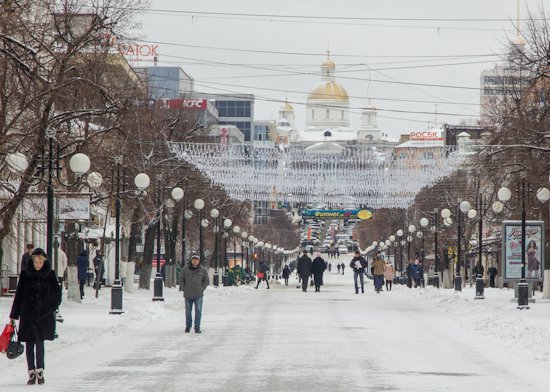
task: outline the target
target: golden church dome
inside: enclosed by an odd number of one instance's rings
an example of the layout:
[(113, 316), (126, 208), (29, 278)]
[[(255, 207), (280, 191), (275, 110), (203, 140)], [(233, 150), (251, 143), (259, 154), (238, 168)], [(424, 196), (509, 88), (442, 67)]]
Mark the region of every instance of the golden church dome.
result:
[(281, 105), (281, 110), (288, 111), (294, 111), (294, 109), (292, 105), (290, 105), (286, 100), (282, 106)]
[(335, 81), (322, 81), (317, 84), (310, 92), (308, 96), (308, 101), (316, 100), (320, 100), (324, 101), (328, 100), (346, 103), (349, 103), (349, 99), (346, 90)]
[(328, 59), (326, 61), (322, 63), (322, 67), (327, 67), (334, 68), (336, 67), (334, 62), (332, 60)]

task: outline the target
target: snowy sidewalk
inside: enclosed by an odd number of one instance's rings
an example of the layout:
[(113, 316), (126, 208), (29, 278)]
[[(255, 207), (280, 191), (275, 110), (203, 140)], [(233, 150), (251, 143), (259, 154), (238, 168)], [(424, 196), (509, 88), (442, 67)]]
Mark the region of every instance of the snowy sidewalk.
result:
[[(475, 301), (471, 288), (457, 294), (453, 290), (409, 289), (405, 286), (396, 286), (393, 291), (376, 294), (369, 280), (364, 295), (354, 295), (351, 270), (346, 269), (346, 276), (337, 275), (334, 271), (325, 275), (325, 284), (319, 294), (310, 289), (306, 294), (296, 287), (297, 281), (292, 276), (289, 287), (275, 284), (267, 291), (263, 282), (257, 291), (252, 286), (208, 288), (205, 295), (201, 335), (184, 333), (184, 301), (177, 289), (165, 289), (165, 303), (151, 302), (152, 292), (141, 291), (124, 297), (124, 315), (109, 315), (110, 290), (101, 290), (99, 301), (89, 291), (83, 304), (64, 302), (61, 309), (66, 322), (58, 325), (59, 339), (46, 343), (46, 385), (39, 387), (42, 391), (195, 391), (451, 391), (480, 390), (492, 391), (547, 390), (550, 383), (550, 303), (537, 299), (531, 310), (518, 311), (510, 301), (513, 291), (491, 289), (486, 292), (487, 300)], [(27, 391), (25, 358), (21, 357), (13, 361), (0, 357), (0, 392)], [(1, 321), (7, 321), (12, 299), (0, 298)]]

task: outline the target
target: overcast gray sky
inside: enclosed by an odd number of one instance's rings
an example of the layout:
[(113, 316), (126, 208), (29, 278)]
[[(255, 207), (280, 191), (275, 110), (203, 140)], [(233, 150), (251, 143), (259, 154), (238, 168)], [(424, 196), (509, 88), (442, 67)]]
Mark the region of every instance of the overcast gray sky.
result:
[[(255, 120), (268, 119), (276, 116), (280, 101), (289, 100), (295, 108), (298, 129), (305, 126), (305, 103), (308, 92), (320, 78), (320, 64), (325, 60), (327, 48), (337, 66), (336, 72), (337, 80), (347, 91), (350, 97), (350, 117), (352, 126), (359, 127), (360, 111), (368, 95), (379, 109), (379, 128), (391, 136), (432, 127), (435, 122), (459, 123), (462, 119), (473, 121), (479, 113), (479, 80), (481, 70), (494, 66), (505, 49), (506, 38), (515, 36), (516, 0), (287, 0), (213, 0), (197, 2), (169, 0), (152, 0), (152, 10), (140, 13), (145, 41), (160, 42), (160, 65), (178, 65), (195, 78), (197, 91), (251, 93), (256, 96)], [(521, 0), (520, 17), (526, 17), (528, 8), (535, 12), (542, 5), (548, 10), (550, 0)], [(416, 85), (410, 83), (454, 86), (463, 88), (446, 88)], [(226, 13), (267, 15), (250, 17)], [(471, 19), (500, 19), (478, 21)]]

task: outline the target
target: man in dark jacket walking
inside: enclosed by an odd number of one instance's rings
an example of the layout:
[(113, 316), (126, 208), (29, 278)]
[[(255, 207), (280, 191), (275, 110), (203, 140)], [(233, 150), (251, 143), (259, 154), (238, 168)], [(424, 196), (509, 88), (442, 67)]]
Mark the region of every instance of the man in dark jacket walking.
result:
[(84, 286), (86, 282), (87, 276), (87, 271), (89, 263), (88, 256), (88, 251), (84, 249), (81, 252), (79, 256), (77, 256), (77, 271), (81, 300), (84, 296)]
[(315, 258), (312, 262), (312, 267), (311, 271), (313, 275), (314, 279), (315, 288), (315, 292), (320, 292), (320, 287), (323, 283), (323, 272), (324, 272), (326, 268), (326, 264), (325, 260), (321, 257), (319, 252), (318, 251)]
[(302, 256), (298, 259), (297, 268), (297, 272), (300, 277), (302, 281), (302, 291), (307, 293), (307, 288), (309, 280), (312, 270), (312, 262), (311, 258), (307, 254), (307, 250), (304, 250)]
[(361, 292), (364, 293), (364, 278), (365, 270), (368, 266), (368, 264), (364, 257), (360, 253), (359, 251), (355, 251), (354, 256), (350, 263), (350, 267), (354, 270), (354, 280), (355, 292), (357, 295), (359, 291), (358, 282), (358, 277), (361, 285)]
[(31, 257), (31, 254), (34, 248), (34, 245), (32, 244), (27, 244), (26, 247), (26, 251), (22, 256), (20, 268), (20, 273), (28, 268), (27, 267), (29, 261)]
[(208, 272), (200, 263), (200, 257), (197, 255), (193, 255), (190, 264), (184, 267), (180, 273), (180, 286), (182, 289), (185, 300), (186, 322), (185, 332), (189, 334), (193, 322), (192, 311), (193, 305), (195, 308), (194, 329), (196, 333), (201, 333), (200, 325), (202, 313), (203, 293), (210, 282)]

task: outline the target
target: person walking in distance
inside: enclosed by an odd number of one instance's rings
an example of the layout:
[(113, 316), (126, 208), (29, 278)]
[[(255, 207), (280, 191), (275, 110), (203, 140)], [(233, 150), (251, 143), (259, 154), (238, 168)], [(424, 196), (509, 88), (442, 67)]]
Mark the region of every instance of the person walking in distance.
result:
[(320, 292), (320, 286), (323, 285), (323, 274), (327, 267), (325, 266), (327, 265), (325, 261), (321, 256), (318, 251), (315, 258), (312, 262), (312, 267), (311, 271), (313, 275), (315, 288), (315, 292)]
[(381, 255), (381, 251), (377, 251), (375, 256), (372, 262), (372, 266), (374, 267), (373, 273), (374, 277), (374, 281), (376, 292), (379, 293), (382, 288), (383, 281), (384, 277), (385, 262)]
[(304, 250), (302, 256), (298, 259), (297, 268), (297, 272), (301, 279), (302, 283), (302, 291), (307, 293), (307, 288), (312, 269), (312, 262), (311, 258), (307, 254), (307, 250)]
[(345, 264), (342, 262), (341, 265), (342, 275), (344, 275)]
[(46, 253), (42, 249), (38, 248), (32, 251), (26, 270), (22, 271), (18, 283), (10, 315), (11, 322), (15, 325), (15, 320), (19, 320), (19, 329), (18, 334), (19, 340), (27, 343), (25, 348), (29, 378), (27, 384), (44, 384), (44, 340), (54, 340), (56, 325), (55, 313), (61, 302), (61, 289)]
[(384, 273), (385, 282), (386, 286), (386, 291), (391, 291), (395, 271), (391, 261), (387, 260), (385, 268)]
[(407, 264), (406, 269), (407, 287), (410, 288), (412, 287), (412, 272), (413, 274), (412, 267), (413, 261), (411, 260), (409, 260)]
[(77, 256), (77, 275), (79, 284), (80, 292), (80, 296), (82, 300), (84, 296), (84, 287), (86, 282), (87, 276), (87, 271), (89, 264), (88, 255), (88, 251), (85, 249), (81, 251), (80, 256)]
[(67, 268), (68, 262), (66, 253), (60, 248), (58, 248), (57, 251), (57, 267), (56, 274), (57, 272), (58, 282), (63, 289), (63, 285), (65, 272)]
[(183, 291), (183, 295), (185, 299), (185, 305), (186, 325), (185, 332), (189, 334), (193, 322), (192, 311), (194, 306), (195, 310), (194, 319), (194, 329), (195, 333), (201, 333), (200, 327), (202, 314), (203, 296), (205, 290), (210, 282), (208, 272), (201, 264), (200, 257), (197, 255), (193, 255), (190, 263), (181, 270), (180, 275), (180, 286)]
[(100, 289), (103, 283), (104, 271), (105, 271), (103, 258), (102, 251), (98, 249), (97, 251), (96, 249), (96, 255), (93, 259), (94, 269), (96, 275), (96, 279), (97, 289)]
[(258, 267), (257, 280), (257, 284), (255, 288), (256, 289), (258, 289), (259, 285), (263, 279), (265, 281), (267, 285), (267, 289), (269, 289), (270, 288), (268, 278), (268, 265), (264, 262), (266, 261), (261, 261)]
[(27, 267), (28, 263), (31, 257), (31, 254), (34, 248), (34, 244), (30, 243), (26, 245), (26, 250), (24, 254), (22, 255), (20, 267), (20, 273), (28, 268)]
[(361, 255), (359, 250), (354, 252), (354, 256), (350, 263), (350, 267), (354, 270), (354, 278), (355, 294), (359, 293), (358, 278), (360, 281), (361, 289), (361, 293), (364, 293), (364, 280), (365, 270), (368, 266), (368, 264), (364, 257)]
[(288, 286), (288, 281), (291, 273), (290, 269), (288, 265), (285, 265), (282, 271), (282, 276), (285, 282), (285, 286)]
[(340, 274), (341, 266), (338, 262), (337, 267), (338, 274)]
[(495, 280), (497, 276), (498, 272), (498, 271), (494, 264), (492, 264), (490, 268), (488, 270), (490, 281), (490, 287), (494, 288), (495, 286)]

